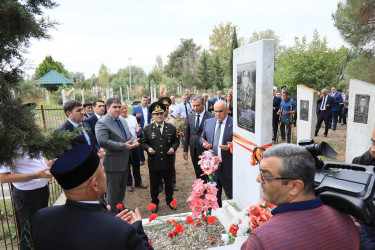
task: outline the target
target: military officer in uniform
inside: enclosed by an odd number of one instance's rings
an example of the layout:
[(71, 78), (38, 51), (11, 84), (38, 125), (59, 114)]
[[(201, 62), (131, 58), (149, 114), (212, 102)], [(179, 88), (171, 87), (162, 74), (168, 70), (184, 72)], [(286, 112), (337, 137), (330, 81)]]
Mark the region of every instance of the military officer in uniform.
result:
[(150, 181), (151, 202), (158, 206), (151, 212), (156, 213), (158, 210), (159, 198), (158, 200), (160, 176), (164, 179), (165, 186), (166, 204), (173, 210), (177, 210), (169, 204), (173, 201), (173, 186), (172, 181), (175, 152), (179, 145), (179, 140), (177, 137), (176, 129), (172, 124), (165, 122), (164, 115), (166, 108), (164, 104), (160, 102), (155, 102), (150, 106), (149, 111), (152, 115), (154, 122), (151, 123), (143, 129), (141, 140), (141, 146), (148, 154), (148, 162)]

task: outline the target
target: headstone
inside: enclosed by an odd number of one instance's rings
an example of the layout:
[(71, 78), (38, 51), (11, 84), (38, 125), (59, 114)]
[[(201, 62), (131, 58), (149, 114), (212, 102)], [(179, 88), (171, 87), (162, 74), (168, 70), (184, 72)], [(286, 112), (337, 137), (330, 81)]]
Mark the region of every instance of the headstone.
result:
[(113, 98), (114, 96), (113, 92), (113, 88), (110, 88), (110, 97)]
[(82, 104), (86, 103), (85, 102), (84, 91), (81, 89), (81, 92)]
[(50, 98), (49, 91), (46, 91), (46, 101), (49, 105), (50, 101)]
[(315, 130), (317, 115), (316, 117), (316, 109), (317, 91), (304, 85), (297, 85), (297, 142), (303, 139), (313, 139)]
[(123, 101), (122, 88), (121, 86), (120, 88), (120, 99), (122, 103)]
[(345, 163), (351, 163), (354, 157), (360, 156), (370, 148), (371, 144), (371, 140), (370, 140), (375, 123), (375, 85), (373, 84), (354, 79), (351, 79), (349, 89), (349, 98), (347, 126), (346, 148)]
[[(233, 51), (233, 101), (233, 108), (234, 112), (233, 119), (233, 128), (234, 132), (233, 145), (233, 200), (240, 210), (256, 203), (261, 200), (262, 196), (260, 184), (255, 180), (259, 173), (259, 167), (250, 165), (253, 148), (272, 144), (272, 103), (274, 62), (274, 40), (261, 40), (245, 46), (238, 48)], [(220, 221), (226, 229), (229, 229), (230, 222), (236, 213), (229, 207), (232, 207), (228, 201), (223, 201), (223, 208), (217, 213)]]
[(106, 98), (107, 100), (112, 97), (110, 95), (110, 90), (107, 86), (106, 91)]
[(66, 102), (66, 94), (65, 89), (62, 89), (61, 92), (63, 104), (63, 106)]

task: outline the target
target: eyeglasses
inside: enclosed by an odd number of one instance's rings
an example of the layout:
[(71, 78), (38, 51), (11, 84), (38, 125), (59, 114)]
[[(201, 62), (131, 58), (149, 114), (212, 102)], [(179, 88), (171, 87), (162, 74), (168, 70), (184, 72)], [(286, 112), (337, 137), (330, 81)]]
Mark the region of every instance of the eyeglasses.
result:
[(281, 177), (276, 177), (264, 176), (262, 172), (261, 171), (259, 172), (261, 177), (262, 182), (265, 182), (265, 180), (296, 180), (295, 178)]

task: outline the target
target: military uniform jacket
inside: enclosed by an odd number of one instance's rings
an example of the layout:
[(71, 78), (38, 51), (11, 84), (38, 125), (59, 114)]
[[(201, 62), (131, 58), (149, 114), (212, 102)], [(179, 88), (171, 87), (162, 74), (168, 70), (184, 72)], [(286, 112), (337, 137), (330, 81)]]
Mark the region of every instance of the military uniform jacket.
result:
[[(148, 152), (148, 165), (151, 170), (158, 171), (167, 170), (173, 168), (175, 154), (167, 155), (168, 149), (172, 148), (176, 151), (179, 145), (179, 139), (176, 134), (176, 129), (171, 123), (164, 122), (163, 133), (162, 135), (155, 122), (153, 122), (145, 127), (142, 132), (141, 143), (142, 148)], [(150, 147), (157, 152), (154, 154), (149, 154), (148, 150)]]

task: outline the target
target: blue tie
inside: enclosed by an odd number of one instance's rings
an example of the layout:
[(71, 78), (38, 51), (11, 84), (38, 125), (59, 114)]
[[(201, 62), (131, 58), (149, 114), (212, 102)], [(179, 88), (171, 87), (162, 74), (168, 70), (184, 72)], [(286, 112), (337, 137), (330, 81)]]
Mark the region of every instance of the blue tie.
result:
[(195, 126), (195, 130), (197, 134), (199, 130), (199, 119), (200, 115), (198, 113), (197, 118)]
[(120, 121), (118, 120), (120, 119), (115, 119), (115, 121), (117, 125), (120, 129), (126, 141), (127, 141), (127, 137), (124, 129)]
[(78, 125), (83, 128), (83, 129), (82, 133), (86, 140), (89, 146), (90, 145), (91, 146), (90, 138), (86, 130), (85, 130), (83, 125), (81, 124)]

